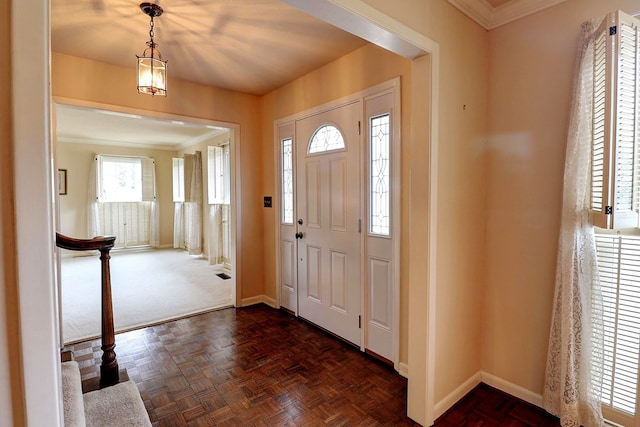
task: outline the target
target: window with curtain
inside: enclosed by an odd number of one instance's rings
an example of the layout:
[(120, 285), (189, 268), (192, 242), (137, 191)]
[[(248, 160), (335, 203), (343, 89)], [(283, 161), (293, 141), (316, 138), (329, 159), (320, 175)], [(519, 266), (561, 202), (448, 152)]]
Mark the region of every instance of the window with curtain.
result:
[(185, 171), (184, 158), (172, 158), (172, 172), (173, 194), (173, 202), (185, 202)]
[(183, 248), (188, 250), (190, 255), (200, 255), (202, 251), (202, 202), (203, 196), (202, 191), (202, 156), (200, 150), (192, 154), (185, 153), (182, 158), (172, 158), (173, 195), (174, 207), (174, 231), (173, 244), (174, 248)]
[(640, 358), (640, 232), (639, 226), (640, 176), (640, 44), (639, 20), (622, 12), (616, 12), (603, 21), (596, 34), (593, 50), (593, 133), (591, 163), (591, 208), (596, 234), (597, 260), (602, 301), (596, 301), (593, 306), (602, 316), (604, 323), (604, 357), (602, 393), (603, 413), (607, 419), (627, 426), (638, 421), (638, 365)]
[(229, 217), (230, 213), (231, 193), (230, 189), (231, 179), (230, 143), (228, 142), (217, 146), (208, 146), (207, 161), (207, 167), (208, 201), (210, 212), (209, 216), (210, 218), (209, 228), (210, 232), (209, 241), (209, 251), (210, 263), (214, 264), (225, 263), (230, 264), (230, 225)]
[(153, 159), (145, 157), (105, 155), (97, 155), (95, 159), (96, 163), (96, 191), (98, 223), (102, 235), (116, 235), (116, 247), (150, 246), (157, 246), (157, 213), (155, 181), (155, 163)]
[(208, 169), (208, 204), (230, 204), (230, 155), (229, 144), (227, 143), (220, 146), (209, 146), (207, 163)]

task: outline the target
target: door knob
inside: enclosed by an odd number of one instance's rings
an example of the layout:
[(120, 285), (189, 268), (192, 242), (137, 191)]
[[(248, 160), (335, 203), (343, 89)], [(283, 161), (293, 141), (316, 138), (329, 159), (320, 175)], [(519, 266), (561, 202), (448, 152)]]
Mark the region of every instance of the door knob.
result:
[(297, 232), (295, 235), (296, 239), (302, 239), (303, 237), (303, 233), (301, 232)]

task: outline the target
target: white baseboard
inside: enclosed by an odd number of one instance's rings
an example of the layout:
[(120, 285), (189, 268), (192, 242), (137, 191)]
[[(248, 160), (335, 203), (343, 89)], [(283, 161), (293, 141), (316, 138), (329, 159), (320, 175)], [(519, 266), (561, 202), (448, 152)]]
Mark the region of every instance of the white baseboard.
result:
[(275, 299), (272, 298), (265, 295), (260, 295), (252, 297), (241, 299), (241, 307), (245, 307), (258, 304), (263, 303), (273, 308), (277, 308)]
[(398, 373), (405, 378), (408, 378), (409, 369), (407, 364), (399, 362), (397, 367)]
[(518, 385), (512, 383), (496, 376), (483, 371), (481, 374), (481, 379), (483, 383), (516, 397), (538, 407), (542, 408), (542, 395), (533, 392)]
[(459, 386), (443, 399), (436, 403), (434, 407), (434, 418), (436, 419), (442, 415), (464, 397), (468, 393), (481, 382), (482, 372), (479, 371)]
[(242, 299), (241, 302), (241, 307), (245, 307), (262, 303), (262, 295), (258, 295), (260, 296), (256, 296)]
[(276, 304), (276, 300), (275, 299), (265, 295), (263, 295), (263, 300), (262, 302), (269, 306), (273, 308), (278, 308)]
[(482, 382), (492, 387), (518, 398), (535, 406), (542, 408), (542, 396), (518, 385), (512, 383), (501, 378), (483, 371), (480, 371), (471, 377), (443, 399), (435, 404), (434, 410), (435, 418), (439, 417), (452, 407), (477, 385)]

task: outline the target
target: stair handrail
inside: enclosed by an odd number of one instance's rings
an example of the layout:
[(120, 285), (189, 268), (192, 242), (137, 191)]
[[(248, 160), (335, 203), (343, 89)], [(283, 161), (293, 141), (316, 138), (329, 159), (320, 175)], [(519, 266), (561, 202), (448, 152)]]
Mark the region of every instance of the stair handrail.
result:
[(110, 267), (109, 263), (110, 257), (110, 251), (114, 246), (116, 236), (99, 236), (89, 239), (76, 239), (56, 232), (56, 246), (65, 249), (75, 251), (86, 251), (97, 250), (100, 252), (101, 270), (101, 293), (102, 333), (101, 337), (102, 361), (100, 368), (100, 382), (99, 384), (101, 388), (117, 384), (119, 381), (119, 369), (115, 351), (115, 338), (113, 312), (111, 288)]

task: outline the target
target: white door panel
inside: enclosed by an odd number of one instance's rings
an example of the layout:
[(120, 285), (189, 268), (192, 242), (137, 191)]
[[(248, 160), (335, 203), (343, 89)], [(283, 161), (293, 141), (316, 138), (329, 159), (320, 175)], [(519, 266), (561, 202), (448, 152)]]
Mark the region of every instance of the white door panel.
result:
[[(360, 240), (358, 225), (360, 218), (360, 177), (358, 121), (360, 112), (360, 103), (355, 103), (297, 121), (295, 128), (298, 172), (296, 197), (298, 217), (298, 232), (302, 234), (298, 242), (298, 265), (299, 315), (304, 318), (345, 339), (358, 345), (361, 341), (359, 322), (361, 307)], [(327, 123), (340, 129), (346, 147), (324, 151), (308, 154), (309, 143), (316, 130)]]
[(370, 200), (367, 221), (366, 256), (365, 266), (366, 278), (365, 296), (366, 300), (365, 323), (365, 349), (391, 361), (397, 360), (397, 339), (396, 335), (398, 318), (397, 314), (399, 278), (397, 270), (394, 265), (399, 254), (398, 245), (398, 214), (399, 196), (398, 192), (399, 174), (399, 153), (393, 135), (398, 119), (393, 112), (393, 94), (390, 92), (370, 97), (365, 102), (365, 113), (364, 128), (369, 158), (366, 167), (369, 184), (368, 196)]
[(298, 310), (297, 275), (297, 242), (295, 237), (296, 227), (294, 220), (294, 192), (295, 181), (294, 177), (295, 147), (293, 143), (294, 122), (281, 124), (278, 128), (278, 143), (280, 154), (280, 162), (281, 170), (279, 206), (280, 230), (279, 242), (280, 282), (280, 306), (297, 315)]

